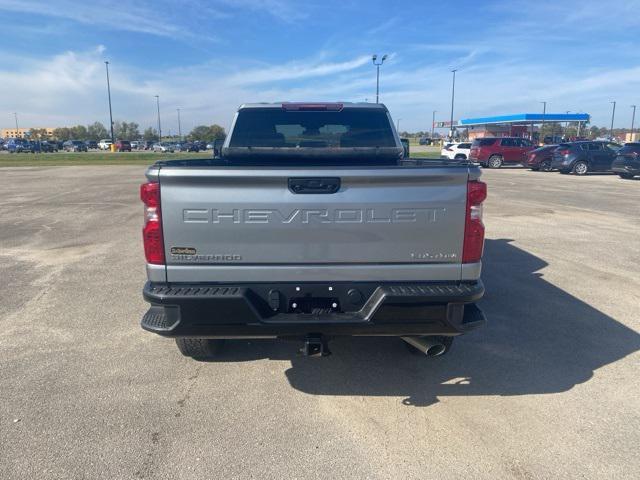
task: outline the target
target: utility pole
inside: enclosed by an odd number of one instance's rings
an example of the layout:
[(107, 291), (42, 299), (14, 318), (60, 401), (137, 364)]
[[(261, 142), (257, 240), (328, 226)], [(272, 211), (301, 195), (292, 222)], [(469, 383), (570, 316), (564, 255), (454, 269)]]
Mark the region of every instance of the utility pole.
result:
[(178, 121), (178, 131), (180, 140), (182, 140), (181, 127), (180, 110), (180, 108), (177, 109)]
[(16, 133), (15, 138), (18, 138), (19, 132), (18, 120), (18, 116), (17, 112), (14, 112), (15, 123)]
[(105, 61), (106, 70), (106, 74), (108, 94), (109, 111), (110, 119), (110, 126), (111, 140), (112, 144), (115, 144), (115, 139), (114, 135), (113, 122), (112, 109), (110, 89), (109, 68), (109, 62)]
[(155, 96), (157, 103), (157, 121), (158, 125), (159, 141), (160, 143), (162, 138), (161, 129), (160, 111), (159, 102), (159, 95), (155, 95)]
[(372, 61), (373, 63), (376, 67), (376, 104), (379, 103), (379, 79), (380, 67), (384, 62), (387, 58), (386, 54), (382, 56), (380, 62), (377, 62), (377, 54), (372, 55)]
[(451, 72), (453, 73), (452, 84), (451, 108), (450, 121), (450, 137), (453, 141), (454, 133), (453, 121), (454, 115), (454, 109), (455, 87), (455, 83), (456, 73), (457, 69), (452, 69)]
[(434, 110), (432, 113), (432, 123), (431, 132), (431, 136), (432, 140), (434, 138), (435, 120), (435, 115), (437, 111)]
[(612, 101), (613, 107), (612, 111), (611, 124), (610, 132), (611, 140), (613, 140), (614, 134), (613, 135), (614, 122), (616, 105), (616, 101)]
[(544, 128), (546, 112), (546, 107), (547, 103), (548, 102), (544, 101), (542, 102), (538, 102), (543, 104), (543, 113), (541, 126), (540, 130), (539, 141), (541, 138), (543, 146), (544, 144)]
[(631, 105), (631, 107), (633, 110), (631, 126), (631, 133), (630, 131), (631, 136), (630, 141), (634, 141), (633, 139), (635, 118), (636, 110), (636, 105)]
[(401, 118), (398, 118), (397, 120), (396, 129), (399, 135), (400, 130), (399, 129), (399, 127)]

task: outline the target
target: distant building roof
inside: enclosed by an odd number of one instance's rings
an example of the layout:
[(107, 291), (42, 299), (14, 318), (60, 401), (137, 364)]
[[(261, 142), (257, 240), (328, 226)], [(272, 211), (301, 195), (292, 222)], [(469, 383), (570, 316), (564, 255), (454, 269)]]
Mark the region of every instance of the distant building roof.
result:
[(589, 121), (590, 117), (587, 113), (571, 113), (567, 114), (549, 113), (544, 114), (540, 113), (520, 113), (518, 114), (504, 115), (463, 119), (458, 122), (458, 126), (486, 125), (487, 124), (521, 124), (540, 123), (544, 120), (546, 122), (582, 122)]

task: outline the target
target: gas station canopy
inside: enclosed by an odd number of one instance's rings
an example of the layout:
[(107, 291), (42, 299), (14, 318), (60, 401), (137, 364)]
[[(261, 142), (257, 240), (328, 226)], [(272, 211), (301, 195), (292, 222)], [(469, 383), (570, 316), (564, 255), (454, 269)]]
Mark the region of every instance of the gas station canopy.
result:
[(571, 113), (567, 114), (549, 113), (544, 114), (540, 113), (518, 113), (520, 114), (503, 115), (487, 117), (483, 117), (464, 119), (459, 120), (457, 126), (461, 127), (485, 125), (496, 124), (516, 124), (527, 125), (545, 122), (588, 122), (590, 118), (589, 114), (583, 113)]

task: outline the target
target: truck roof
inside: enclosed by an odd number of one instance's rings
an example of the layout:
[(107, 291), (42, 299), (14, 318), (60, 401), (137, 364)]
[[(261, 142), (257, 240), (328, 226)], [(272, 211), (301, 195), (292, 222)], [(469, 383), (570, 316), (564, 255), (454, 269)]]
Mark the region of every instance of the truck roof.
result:
[(295, 107), (296, 106), (300, 107), (305, 106), (326, 106), (330, 109), (331, 107), (342, 106), (342, 108), (353, 108), (374, 109), (387, 110), (387, 107), (383, 103), (355, 102), (276, 102), (270, 103), (266, 102), (260, 103), (246, 103), (239, 106), (238, 110), (247, 109), (276, 108), (281, 109), (287, 106)]

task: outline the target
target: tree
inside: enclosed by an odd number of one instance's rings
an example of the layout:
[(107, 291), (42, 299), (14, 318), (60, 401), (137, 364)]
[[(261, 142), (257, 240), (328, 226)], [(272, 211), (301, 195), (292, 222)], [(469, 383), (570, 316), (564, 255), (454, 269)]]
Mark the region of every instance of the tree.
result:
[(30, 138), (33, 140), (45, 140), (48, 138), (46, 129), (40, 128), (41, 129), (35, 128), (30, 130)]
[(53, 133), (53, 135), (57, 140), (62, 141), (66, 141), (71, 139), (72, 137), (71, 129), (67, 127), (62, 127), (60, 128), (56, 128)]
[(118, 139), (123, 140), (134, 140), (140, 137), (139, 126), (136, 122), (115, 121), (114, 124), (114, 134)]
[(190, 140), (195, 141), (202, 141), (209, 142), (213, 141), (217, 139), (224, 139), (226, 135), (224, 128), (216, 124), (209, 126), (203, 125), (197, 126), (192, 130), (188, 136)]
[(158, 131), (151, 127), (149, 127), (144, 130), (143, 136), (142, 134), (144, 140), (147, 141), (158, 141)]
[(110, 133), (102, 123), (98, 122), (94, 122), (93, 124), (87, 126), (87, 139), (90, 140), (98, 141), (102, 139), (110, 138)]
[(70, 131), (71, 139), (76, 140), (86, 140), (87, 136), (87, 128), (83, 125), (77, 125), (72, 127), (71, 126)]

